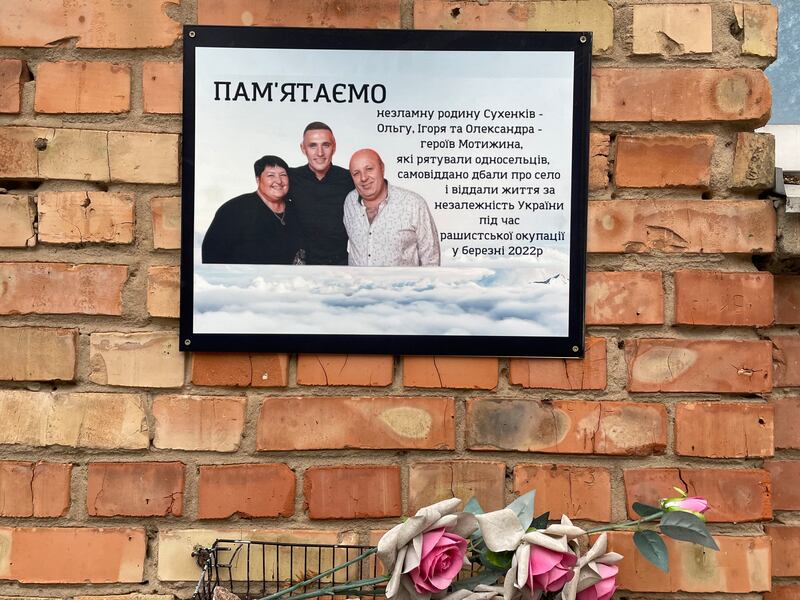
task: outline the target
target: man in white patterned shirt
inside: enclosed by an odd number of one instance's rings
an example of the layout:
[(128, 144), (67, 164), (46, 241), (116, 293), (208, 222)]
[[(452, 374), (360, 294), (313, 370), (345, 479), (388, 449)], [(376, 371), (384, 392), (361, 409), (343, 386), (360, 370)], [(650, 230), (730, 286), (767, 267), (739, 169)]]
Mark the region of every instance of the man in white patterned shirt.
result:
[(347, 194), (344, 205), (344, 223), (348, 236), (348, 266), (440, 266), (440, 249), (438, 232), (426, 202), (421, 196), (411, 191), (388, 184), (384, 177), (384, 164), (377, 152), (370, 149), (363, 149), (354, 153), (349, 164), (350, 173), (356, 189)]

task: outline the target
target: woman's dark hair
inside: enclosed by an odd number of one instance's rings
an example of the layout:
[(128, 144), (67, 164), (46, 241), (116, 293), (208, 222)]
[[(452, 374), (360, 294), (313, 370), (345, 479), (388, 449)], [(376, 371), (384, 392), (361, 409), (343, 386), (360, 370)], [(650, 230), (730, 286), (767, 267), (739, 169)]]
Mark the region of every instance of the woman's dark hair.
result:
[(288, 175), (289, 168), (288, 164), (278, 156), (270, 155), (263, 156), (254, 163), (254, 169), (256, 178), (259, 178), (262, 173), (267, 166), (274, 167), (280, 167), (286, 170)]

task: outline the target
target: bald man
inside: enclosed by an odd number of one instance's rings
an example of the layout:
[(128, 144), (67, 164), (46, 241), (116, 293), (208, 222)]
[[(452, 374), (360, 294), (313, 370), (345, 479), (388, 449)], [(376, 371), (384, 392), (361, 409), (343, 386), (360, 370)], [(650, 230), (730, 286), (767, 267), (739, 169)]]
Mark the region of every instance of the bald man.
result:
[(371, 149), (362, 149), (352, 155), (349, 165), (350, 174), (356, 189), (347, 194), (344, 205), (344, 223), (348, 236), (348, 266), (440, 266), (440, 250), (438, 233), (426, 201), (419, 194), (389, 184), (384, 177), (384, 164), (378, 153)]

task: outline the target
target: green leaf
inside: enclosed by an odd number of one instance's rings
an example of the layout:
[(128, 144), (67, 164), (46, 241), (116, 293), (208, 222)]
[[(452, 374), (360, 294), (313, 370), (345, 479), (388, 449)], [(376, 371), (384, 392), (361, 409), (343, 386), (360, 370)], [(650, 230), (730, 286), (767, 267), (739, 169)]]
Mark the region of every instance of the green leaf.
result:
[(515, 512), (522, 526), (523, 530), (527, 530), (533, 520), (534, 508), (534, 502), (535, 490), (532, 491), (520, 496), (506, 507), (514, 512)]
[(633, 510), (641, 517), (647, 517), (655, 514), (663, 510), (660, 508), (637, 502), (634, 502), (632, 506)]
[(548, 527), (549, 521), (549, 511), (537, 517), (532, 521), (530, 526), (527, 531), (544, 529)]
[(485, 556), (487, 563), (487, 565), (493, 568), (505, 571), (511, 567), (514, 551), (499, 552), (495, 552), (488, 550)]
[(647, 530), (634, 532), (633, 540), (636, 547), (646, 559), (652, 563), (661, 570), (665, 572), (669, 571), (668, 560), (668, 553), (666, 545), (659, 535), (655, 531)]
[(474, 589), (474, 587), (481, 584), (488, 585), (492, 585), (497, 582), (501, 574), (497, 571), (482, 571), (476, 575), (465, 579), (456, 581), (452, 585), (452, 591), (455, 591), (459, 589)]
[(666, 513), (661, 520), (660, 529), (666, 535), (674, 539), (694, 543), (718, 551), (719, 548), (707, 529), (705, 523), (699, 518), (693, 514), (686, 512), (676, 511)]
[(483, 514), (484, 512), (478, 501), (475, 497), (472, 497), (466, 504), (464, 508), (464, 512), (475, 514)]

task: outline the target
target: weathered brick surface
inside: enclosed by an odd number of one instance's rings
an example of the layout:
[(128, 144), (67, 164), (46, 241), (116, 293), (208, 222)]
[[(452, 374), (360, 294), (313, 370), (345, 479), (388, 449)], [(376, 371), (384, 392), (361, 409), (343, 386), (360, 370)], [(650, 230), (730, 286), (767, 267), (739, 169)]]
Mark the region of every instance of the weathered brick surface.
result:
[(150, 316), (176, 318), (180, 316), (179, 298), (180, 294), (180, 268), (176, 266), (152, 266), (148, 270), (147, 308)]
[(392, 356), (344, 355), (324, 354), (299, 354), (297, 361), (297, 383), (301, 385), (328, 385), (343, 386), (350, 385), (382, 387), (392, 384), (394, 363)]
[(87, 506), (88, 514), (92, 516), (132, 516), (136, 517), (182, 515), (185, 474), (183, 462), (129, 462), (121, 463), (93, 462), (88, 465)]
[(0, 113), (20, 113), (22, 84), (27, 78), (28, 72), (24, 62), (18, 59), (0, 59)]
[(690, 392), (753, 393), (766, 392), (772, 390), (772, 362), (770, 354), (771, 349), (769, 341), (653, 339), (626, 340), (625, 351), (628, 374), (628, 390), (632, 392)]
[(777, 336), (771, 336), (771, 340), (773, 347), (773, 359), (775, 387), (800, 387), (800, 335)]
[(33, 226), (36, 213), (36, 209), (30, 196), (24, 195), (0, 195), (0, 247), (28, 247), (36, 245), (36, 233)]
[(182, 63), (174, 62), (145, 62), (142, 67), (143, 95), (143, 108), (145, 113), (178, 114), (182, 113), (182, 94), (183, 72)]
[(765, 533), (770, 537), (772, 544), (772, 573), (773, 577), (793, 577), (800, 576), (800, 564), (794, 559), (800, 551), (800, 526), (769, 525), (765, 527)]
[(729, 273), (694, 270), (681, 270), (674, 273), (675, 297), (675, 323), (691, 325), (716, 325), (765, 326), (771, 325), (774, 319), (773, 302), (773, 276), (769, 273)]
[(69, 381), (75, 379), (77, 351), (77, 330), (39, 327), (0, 327), (0, 355), (3, 359), (0, 363), (0, 381), (38, 381), (62, 380)]
[(783, 585), (778, 584), (773, 586), (772, 591), (765, 594), (764, 596), (764, 600), (793, 600), (796, 598), (800, 597), (800, 585), (795, 585), (793, 584)]
[(403, 385), (407, 387), (438, 388), (494, 389), (498, 383), (498, 360), (494, 358), (469, 357), (407, 356), (403, 360)]
[(712, 157), (715, 140), (711, 135), (680, 136), (672, 135), (653, 135), (643, 136), (625, 135), (617, 137), (617, 148), (615, 168), (615, 182), (618, 187), (631, 188), (708, 187), (710, 182)]
[(769, 190), (774, 187), (775, 179), (775, 138), (772, 134), (740, 132), (737, 137), (731, 181), (731, 188), (742, 190)]
[(108, 135), (107, 131), (79, 129), (50, 129), (44, 137), (46, 141), (46, 148), (38, 152), (38, 177), (45, 179), (59, 179), (93, 181), (109, 181), (109, 171)]
[(108, 136), (108, 165), (111, 181), (119, 181), (136, 183), (173, 184), (178, 183), (178, 138), (176, 134), (109, 131)]
[(594, 133), (590, 133), (589, 182), (589, 190), (594, 191), (606, 189), (609, 183), (609, 165), (610, 143), (610, 136), (604, 134)]
[(77, 48), (125, 48), (170, 47), (180, 34), (180, 24), (166, 16), (166, 9), (169, 4), (178, 4), (179, 0), (142, 0), (122, 4), (113, 0), (74, 0), (66, 4), (60, 0), (32, 0), (22, 4), (14, 2), (4, 3), (0, 7), (0, 46), (18, 46), (45, 47), (74, 37)]
[(668, 4), (664, 5), (634, 5), (633, 10), (633, 54), (659, 54), (670, 55), (693, 54), (706, 54), (712, 52), (712, 13), (711, 6), (707, 4)]
[(452, 398), (436, 397), (373, 397), (369, 398), (349, 397), (266, 397), (261, 407), (256, 445), (258, 450), (300, 450), (354, 448), (371, 449), (455, 449), (454, 402)]
[(773, 456), (774, 450), (775, 412), (771, 404), (696, 402), (683, 402), (676, 405), (675, 422), (675, 450), (677, 454), (688, 456), (702, 456), (715, 458), (738, 457), (758, 457)]
[(303, 489), (309, 517), (314, 519), (398, 517), (401, 513), (400, 480), (400, 468), (395, 466), (378, 466), (344, 465), (345, 466), (311, 467), (305, 471)]
[(164, 449), (202, 450), (222, 452), (232, 452), (238, 449), (244, 428), (246, 401), (244, 397), (228, 396), (164, 396), (155, 396), (152, 408), (155, 428), (154, 447)]
[[(596, 122), (677, 122), (738, 121), (765, 124), (769, 117), (771, 104), (771, 88), (765, 75), (758, 69), (595, 68), (592, 75), (592, 96), (591, 119)], [(664, 184), (649, 185), (620, 183), (620, 171), (617, 172), (617, 183), (629, 187), (659, 187), (663, 185), (698, 185), (679, 178), (682, 166), (691, 167), (693, 176), (698, 177), (707, 161), (706, 145), (710, 146), (714, 140), (701, 138), (673, 137), (649, 139), (624, 136), (617, 140), (623, 142), (617, 155), (624, 149), (626, 162), (636, 158), (645, 169), (658, 168), (659, 157), (668, 157), (670, 149), (691, 154), (686, 163), (674, 163), (676, 169), (660, 173)], [(636, 173), (622, 171), (626, 178)]]
[(0, 285), (4, 289), (0, 299), (0, 314), (91, 314), (120, 315), (122, 311), (122, 290), (128, 276), (128, 268), (123, 265), (110, 265), (88, 264), (76, 265), (64, 263), (0, 263)]
[(588, 242), (589, 252), (600, 253), (732, 253), (761, 254), (773, 252), (775, 248), (776, 216), (772, 203), (765, 201), (690, 201), (660, 199), (648, 200), (593, 201), (589, 203)]
[(562, 514), (574, 519), (584, 519), (593, 521), (606, 522), (611, 521), (611, 478), (608, 469), (600, 467), (586, 467), (551, 465), (534, 465), (522, 464), (514, 467), (513, 490), (515, 494), (522, 494), (532, 490), (536, 490), (535, 501), (537, 514), (549, 511), (551, 519), (560, 519)]
[(59, 517), (66, 513), (70, 505), (70, 478), (72, 465), (68, 463), (4, 461), (0, 463), (0, 497), (3, 501), (0, 505), (0, 517)]
[(737, 24), (743, 33), (742, 54), (765, 57), (775, 57), (777, 53), (778, 7), (771, 5), (735, 3), (734, 8)]
[[(719, 535), (714, 538), (720, 548), (718, 552), (683, 542), (665, 539), (669, 555), (669, 574), (665, 573), (646, 560), (624, 560), (619, 564), (620, 570), (616, 582), (621, 589), (637, 592), (677, 592), (682, 591), (698, 593), (722, 592), (732, 594), (767, 591), (771, 586), (769, 574), (772, 557), (777, 557), (777, 550), (770, 551), (770, 538), (766, 536), (745, 536)], [(609, 549), (632, 558), (636, 553), (631, 532), (612, 532), (609, 537)]]
[(499, 510), (508, 504), (504, 500), (505, 464), (500, 462), (464, 461), (457, 461), (420, 462), (412, 464), (409, 469), (409, 499), (408, 514), (414, 514), (421, 508), (455, 496), (467, 500), (474, 497), (485, 511)]
[(41, 113), (119, 113), (128, 111), (130, 107), (131, 75), (130, 66), (99, 61), (88, 62), (78, 61), (41, 62), (36, 72), (35, 111)]
[(180, 227), (181, 217), (181, 204), (180, 197), (156, 197), (151, 200), (152, 230), (153, 228), (153, 247), (157, 249), (175, 249), (180, 248), (180, 239), (181, 231)]
[(211, 465), (201, 466), (199, 470), (198, 499), (198, 519), (223, 519), (238, 514), (245, 517), (287, 517), (294, 514), (295, 476), (292, 470), (284, 464), (238, 464), (234, 465)]
[(472, 450), (513, 450), (517, 451), (580, 454), (645, 455), (664, 452), (666, 445), (666, 411), (663, 405), (625, 402), (605, 402), (557, 401), (542, 403), (530, 400), (500, 400), (476, 398), (467, 400), (467, 445)]
[(29, 127), (0, 127), (0, 178), (25, 179), (39, 179), (39, 174), (37, 150), (35, 144), (36, 138), (45, 139), (53, 130), (49, 129)]
[(288, 375), (289, 355), (285, 354), (251, 353), (193, 353), (192, 358), (191, 380), (195, 385), (216, 386), (285, 387), (288, 383)]
[(771, 489), (771, 479), (769, 473), (760, 469), (720, 469), (708, 468), (700, 469), (655, 468), (651, 469), (625, 469), (624, 476), (628, 513), (631, 518), (637, 518), (632, 508), (633, 502), (641, 502), (657, 507), (659, 499), (677, 496), (674, 488), (685, 489), (689, 496), (703, 496), (709, 501), (710, 508), (704, 515), (709, 522), (738, 522), (768, 520), (772, 518)]
[(557, 31), (592, 31), (594, 52), (604, 52), (613, 46), (614, 17), (612, 8), (607, 0), (578, 0), (567, 2), (556, 0), (544, 0), (534, 3), (502, 0), (489, 3), (457, 2), (446, 0), (414, 0), (414, 26), (419, 29), (465, 29)]
[(38, 213), (39, 241), (49, 243), (110, 243), (125, 244), (130, 243), (134, 240), (135, 210), (134, 200), (131, 195), (105, 192), (88, 191), (84, 192), (43, 192), (37, 195)]
[(764, 467), (770, 474), (772, 478), (772, 502), (774, 510), (800, 510), (800, 475), (800, 461), (796, 460), (771, 460), (765, 462)]
[(786, 396), (788, 397), (773, 397), (770, 402), (774, 409), (774, 442), (775, 448), (788, 449), (800, 449), (800, 428), (797, 427), (797, 423), (800, 422), (800, 397)]
[(774, 279), (774, 313), (776, 325), (793, 325), (800, 324), (800, 276), (790, 275), (776, 275)]
[(146, 449), (149, 445), (149, 433), (145, 407), (145, 397), (136, 394), (80, 393), (52, 394), (45, 392), (32, 392), (16, 390), (1, 390), (0, 398), (0, 444), (12, 444), (28, 446), (58, 446), (120, 450)]
[[(111, 528), (49, 527), (15, 528), (6, 527), (0, 529), (0, 538), (4, 542), (0, 550), (0, 579), (16, 580), (22, 583), (104, 583), (127, 582), (134, 583), (143, 581), (146, 546), (146, 534), (144, 528)], [(82, 560), (74, 560), (79, 555)]]
[(605, 389), (607, 380), (606, 351), (606, 340), (602, 338), (587, 338), (584, 358), (579, 360), (541, 359), (509, 359), (509, 382), (527, 388), (564, 389)]
[(255, 0), (198, 0), (198, 24), (315, 27), (341, 27), (398, 28), (400, 24), (400, 11), (399, 2), (392, 0), (358, 0), (347, 2), (336, 2), (332, 0), (296, 0), (289, 2), (282, 0), (270, 0), (266, 3)]
[(177, 334), (170, 332), (144, 332), (140, 333), (92, 333), (90, 340), (90, 380), (103, 385), (145, 387), (181, 387), (184, 382), (184, 355), (179, 352)]
[(587, 272), (586, 293), (586, 325), (641, 325), (660, 324), (664, 322), (664, 293), (661, 272), (624, 271), (626, 272)]

